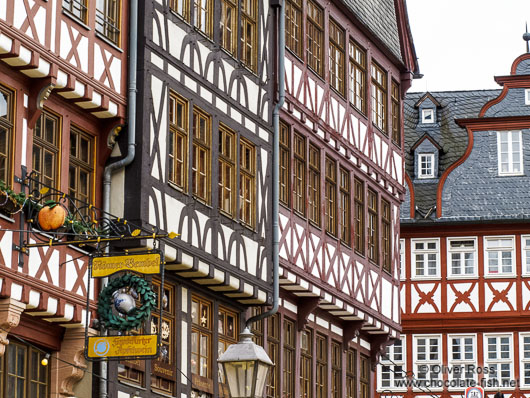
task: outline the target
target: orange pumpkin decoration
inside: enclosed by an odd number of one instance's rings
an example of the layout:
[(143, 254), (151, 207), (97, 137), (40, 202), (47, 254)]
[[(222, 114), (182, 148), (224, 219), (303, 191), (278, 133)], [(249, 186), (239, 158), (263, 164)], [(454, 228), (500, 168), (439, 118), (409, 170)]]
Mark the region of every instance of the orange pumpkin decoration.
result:
[(54, 205), (50, 206), (45, 206), (39, 211), (38, 216), (38, 222), (42, 230), (47, 231), (54, 230), (60, 228), (64, 224), (66, 217), (66, 210), (63, 206), (59, 205)]

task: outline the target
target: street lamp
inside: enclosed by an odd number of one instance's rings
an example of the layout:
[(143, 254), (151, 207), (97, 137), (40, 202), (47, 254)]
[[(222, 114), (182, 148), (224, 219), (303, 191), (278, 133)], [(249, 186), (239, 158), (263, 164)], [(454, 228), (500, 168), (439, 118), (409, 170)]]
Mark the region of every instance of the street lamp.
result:
[(273, 365), (271, 360), (266, 353), (263, 347), (256, 345), (252, 340), (253, 335), (247, 327), (240, 335), (240, 342), (230, 345), (224, 353), (218, 358), (218, 362), (222, 365), (227, 384), (232, 398), (262, 398), (269, 368)]

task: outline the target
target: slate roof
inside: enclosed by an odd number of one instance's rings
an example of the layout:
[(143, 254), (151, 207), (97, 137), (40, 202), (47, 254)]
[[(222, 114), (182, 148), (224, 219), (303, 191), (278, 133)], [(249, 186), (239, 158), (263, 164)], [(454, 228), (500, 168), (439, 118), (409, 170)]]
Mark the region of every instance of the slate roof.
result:
[[(414, 182), (415, 205), (418, 209), (416, 217), (423, 219), (430, 211), (430, 217), (424, 220), (432, 220), (434, 215), (432, 210), (436, 204), (436, 195), (439, 179), (426, 181), (414, 180), (414, 154), (411, 149), (417, 141), (427, 133), (443, 148), (439, 153), (439, 175), (443, 174), (445, 170), (463, 155), (467, 147), (468, 140), (466, 130), (455, 123), (455, 119), (478, 117), (479, 112), (484, 104), (490, 100), (496, 98), (502, 90), (476, 90), (474, 91), (459, 91), (433, 92), (429, 93), (442, 105), (437, 110), (437, 123), (429, 124), (417, 124), (420, 120), (419, 109), (414, 106), (426, 93), (413, 93), (407, 94), (404, 104), (405, 160), (405, 170)], [(402, 222), (412, 221), (409, 219), (402, 219)]]
[(397, 19), (394, 0), (341, 0), (368, 29), (373, 34), (387, 46), (394, 56), (403, 61), (400, 44), (399, 33), (397, 23)]

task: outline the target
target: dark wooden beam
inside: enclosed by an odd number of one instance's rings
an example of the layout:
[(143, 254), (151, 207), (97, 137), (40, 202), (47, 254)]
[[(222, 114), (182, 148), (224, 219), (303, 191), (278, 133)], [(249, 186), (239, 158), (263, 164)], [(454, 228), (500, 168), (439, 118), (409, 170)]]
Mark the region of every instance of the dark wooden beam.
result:
[(344, 322), (343, 327), (343, 349), (345, 352), (348, 348), (351, 340), (359, 336), (361, 328), (365, 322), (364, 320), (358, 320), (354, 321), (348, 321)]
[(300, 331), (304, 329), (307, 323), (308, 317), (316, 308), (320, 301), (320, 297), (308, 297), (306, 298), (301, 298), (299, 302), (298, 301), (297, 320), (298, 330)]

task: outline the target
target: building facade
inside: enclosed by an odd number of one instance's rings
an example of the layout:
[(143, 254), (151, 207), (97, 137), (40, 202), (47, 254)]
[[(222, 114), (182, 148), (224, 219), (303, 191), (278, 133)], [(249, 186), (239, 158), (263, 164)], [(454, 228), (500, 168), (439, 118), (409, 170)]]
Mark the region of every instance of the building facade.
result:
[[(128, 12), (128, 3), (117, 0), (90, 1), (84, 0), (53, 1), (35, 0), (7, 0), (0, 4), (0, 170), (2, 206), (0, 220), (0, 397), (92, 397), (91, 378), (85, 369), (93, 370), (83, 359), (87, 295), (94, 299), (94, 284), (88, 289), (87, 251), (77, 247), (51, 245), (53, 234), (42, 235), (35, 219), (28, 219), (26, 205), (30, 202), (38, 202), (47, 189), (63, 192), (75, 200), (95, 206), (101, 206), (101, 180), (104, 166), (110, 152), (107, 146), (107, 138), (113, 129), (123, 123), (126, 111)], [(50, 240), (49, 247), (29, 248), (25, 245)], [(47, 354), (52, 354), (47, 366), (40, 364)], [(8, 208), (14, 197), (19, 205)], [(35, 196), (28, 197), (31, 187)]]
[[(505, 397), (519, 397), (529, 393), (530, 348), (528, 267), (529, 261), (529, 196), (526, 188), (530, 164), (530, 124), (529, 120), (530, 90), (530, 56), (527, 52), (514, 61), (509, 75), (494, 78), (503, 90), (419, 93), (410, 94), (405, 101), (405, 138), (407, 195), (402, 207), (401, 224), (402, 334), (400, 340), (389, 349), (378, 371), (377, 389), (382, 395), (403, 396), (462, 396), (466, 387), (474, 383), (484, 386), (487, 394), (492, 396), (500, 388)], [(402, 385), (407, 380), (419, 382), (412, 386)]]

